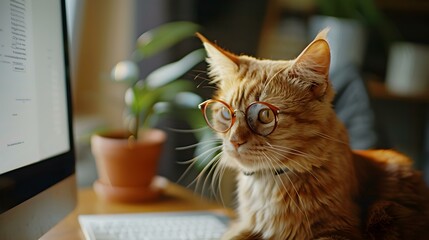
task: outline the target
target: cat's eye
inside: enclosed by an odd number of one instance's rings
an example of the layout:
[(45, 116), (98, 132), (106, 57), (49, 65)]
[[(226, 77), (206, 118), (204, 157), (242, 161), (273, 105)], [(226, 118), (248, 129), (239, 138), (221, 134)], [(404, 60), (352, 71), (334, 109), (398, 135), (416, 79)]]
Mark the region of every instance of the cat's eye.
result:
[(225, 120), (231, 120), (232, 117), (231, 114), (230, 110), (227, 107), (223, 106), (220, 111), (220, 113), (221, 117)]
[(235, 112), (240, 112), (244, 113), (245, 119), (249, 128), (255, 133), (262, 136), (266, 136), (272, 133), (276, 129), (278, 122), (278, 115), (280, 111), (277, 107), (265, 102), (253, 102), (244, 110), (246, 111), (235, 110), (225, 102), (221, 100), (210, 99), (200, 104), (199, 106), (208, 125), (210, 127), (214, 130), (222, 133), (226, 132), (234, 125), (236, 118)]
[(199, 108), (202, 110), (205, 120), (209, 127), (218, 132), (224, 132), (228, 131), (233, 124), (235, 119), (233, 114), (233, 110), (230, 108), (228, 104), (222, 101), (218, 100), (207, 100), (199, 105)]
[(266, 136), (270, 134), (274, 131), (277, 126), (277, 115), (279, 112), (278, 108), (275, 107), (270, 104), (263, 102), (254, 102), (247, 107), (246, 112), (247, 119), (247, 123), (251, 130), (259, 135)]
[(259, 121), (264, 124), (268, 124), (272, 122), (274, 119), (274, 114), (272, 110), (268, 108), (267, 108), (259, 111), (258, 118)]

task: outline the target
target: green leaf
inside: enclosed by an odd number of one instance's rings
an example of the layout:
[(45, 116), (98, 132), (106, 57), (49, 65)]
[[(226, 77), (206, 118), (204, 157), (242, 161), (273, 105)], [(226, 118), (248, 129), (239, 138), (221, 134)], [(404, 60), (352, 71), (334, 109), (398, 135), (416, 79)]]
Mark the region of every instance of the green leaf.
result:
[(139, 68), (135, 62), (127, 60), (123, 61), (121, 61), (116, 64), (112, 69), (111, 74), (111, 78), (116, 81), (121, 82), (135, 82), (138, 80), (139, 74)]
[(199, 25), (191, 22), (181, 21), (163, 24), (144, 33), (138, 38), (137, 43), (137, 56), (138, 60), (150, 57), (159, 52), (189, 37), (194, 35), (199, 29)]
[(160, 96), (160, 100), (163, 101), (175, 101), (175, 99), (176, 95), (182, 92), (194, 90), (195, 88), (194, 84), (187, 80), (177, 80), (175, 81), (170, 83), (160, 88), (159, 89), (163, 92)]
[(138, 102), (136, 98), (136, 89), (132, 87), (126, 90), (124, 97), (125, 103), (129, 108), (131, 112), (133, 115), (137, 115), (138, 113), (139, 108), (138, 107)]
[(175, 97), (174, 101), (175, 105), (185, 108), (198, 109), (198, 105), (204, 100), (197, 94), (192, 92), (188, 92), (185, 91), (178, 93)]
[(140, 110), (143, 114), (144, 115), (151, 111), (153, 107), (154, 104), (160, 100), (160, 97), (162, 93), (161, 89), (155, 89), (157, 90), (147, 91), (144, 94), (140, 95), (138, 99)]
[(140, 96), (139, 97), (139, 111), (141, 114), (141, 123), (143, 127), (147, 127), (148, 121), (153, 113), (153, 106), (158, 102), (161, 100), (162, 90), (160, 89), (156, 89), (154, 90), (148, 91), (144, 94)]
[(167, 84), (175, 80), (183, 75), (204, 59), (206, 55), (204, 49), (197, 49), (183, 57), (183, 58), (177, 61), (163, 66), (155, 70), (147, 76), (146, 81), (147, 85), (151, 88), (157, 88)]

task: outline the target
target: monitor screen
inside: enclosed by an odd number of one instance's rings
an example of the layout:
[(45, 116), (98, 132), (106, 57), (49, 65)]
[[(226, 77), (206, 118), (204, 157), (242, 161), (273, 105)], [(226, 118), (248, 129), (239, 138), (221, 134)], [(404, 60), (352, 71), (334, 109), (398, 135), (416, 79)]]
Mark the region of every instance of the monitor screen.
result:
[[(52, 0), (0, 0), (0, 215), (0, 233), (4, 231), (1, 218), (18, 208), (26, 201), (33, 199), (38, 195), (74, 174), (74, 158), (71, 126), (71, 114), (67, 50), (67, 39), (64, 1)], [(33, 215), (32, 217), (50, 217)]]
[[(0, 118), (1, 126), (0, 151), (1, 155), (0, 174), (52, 157), (70, 150), (70, 146), (67, 119), (66, 94), (64, 57), (60, 12), (54, 9), (49, 12), (48, 8), (53, 8), (55, 4), (45, 4), (33, 4), (27, 1), (2, 1), (0, 3), (0, 16), (7, 19), (0, 22), (0, 73), (0, 80), (2, 84), (0, 90), (0, 101), (1, 105)], [(60, 3), (55, 0), (57, 9)]]

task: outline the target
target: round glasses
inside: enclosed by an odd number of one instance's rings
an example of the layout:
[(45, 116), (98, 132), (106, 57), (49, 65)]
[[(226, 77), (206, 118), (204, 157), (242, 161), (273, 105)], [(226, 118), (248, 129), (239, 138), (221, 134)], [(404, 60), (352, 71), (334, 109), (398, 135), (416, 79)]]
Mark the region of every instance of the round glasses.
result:
[(248, 127), (255, 133), (262, 136), (266, 136), (272, 133), (276, 129), (278, 122), (278, 115), (280, 112), (279, 108), (265, 102), (261, 102), (257, 101), (252, 103), (246, 108), (245, 113), (239, 110), (235, 110), (225, 102), (221, 100), (210, 99), (200, 104), (199, 106), (209, 127), (218, 132), (225, 133), (234, 125), (236, 118), (236, 113), (240, 112), (244, 113)]

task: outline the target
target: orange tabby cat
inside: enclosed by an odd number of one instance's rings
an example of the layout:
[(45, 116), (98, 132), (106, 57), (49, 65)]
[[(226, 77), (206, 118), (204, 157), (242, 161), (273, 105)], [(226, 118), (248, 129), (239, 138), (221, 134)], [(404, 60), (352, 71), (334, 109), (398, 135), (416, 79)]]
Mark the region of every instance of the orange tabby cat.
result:
[(225, 239), (429, 239), (429, 192), (419, 174), (413, 170), (409, 159), (393, 151), (372, 151), (352, 152), (348, 144), (348, 135), (343, 125), (338, 119), (331, 105), (334, 93), (328, 78), (330, 59), (330, 50), (326, 38), (327, 30), (323, 30), (295, 60), (285, 61), (261, 60), (244, 55), (238, 56), (222, 49), (199, 34), (208, 54), (209, 74), (218, 89), (214, 98), (200, 105), (209, 126), (218, 132), (223, 144), (219, 166), (238, 169), (238, 218), (225, 234)]

